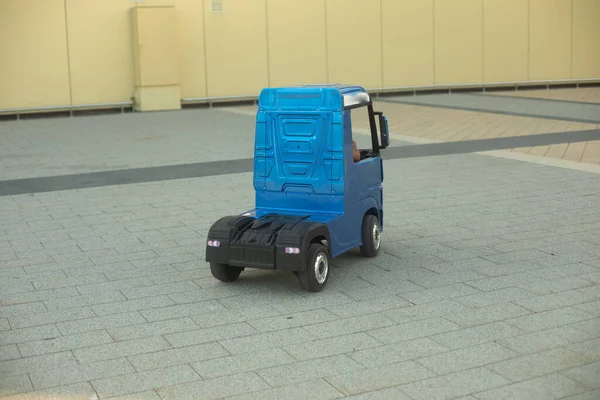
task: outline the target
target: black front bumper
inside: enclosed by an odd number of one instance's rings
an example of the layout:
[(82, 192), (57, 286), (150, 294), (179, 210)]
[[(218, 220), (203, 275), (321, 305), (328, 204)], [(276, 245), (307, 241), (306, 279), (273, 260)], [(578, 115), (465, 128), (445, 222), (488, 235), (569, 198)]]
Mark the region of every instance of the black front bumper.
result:
[[(327, 229), (324, 224), (308, 221), (304, 217), (269, 214), (259, 218), (240, 216), (230, 216), (222, 218), (213, 224), (208, 233), (206, 252), (206, 261), (241, 267), (264, 269), (273, 269), (291, 271), (299, 271), (305, 268), (308, 246), (313, 239), (318, 238), (329, 240)], [(299, 248), (299, 254), (286, 254), (286, 248)], [(219, 241), (218, 247), (208, 245), (208, 241)]]

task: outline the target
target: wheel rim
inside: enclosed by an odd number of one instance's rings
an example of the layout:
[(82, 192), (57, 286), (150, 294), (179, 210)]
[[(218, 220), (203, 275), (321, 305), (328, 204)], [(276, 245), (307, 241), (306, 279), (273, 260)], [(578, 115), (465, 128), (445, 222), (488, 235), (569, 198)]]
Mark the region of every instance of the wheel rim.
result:
[(379, 249), (381, 241), (379, 226), (377, 222), (375, 222), (373, 226), (372, 234), (372, 238), (374, 247), (376, 250)]
[(319, 253), (315, 259), (314, 268), (315, 275), (316, 279), (319, 284), (323, 284), (327, 276), (328, 272), (328, 260), (325, 254)]

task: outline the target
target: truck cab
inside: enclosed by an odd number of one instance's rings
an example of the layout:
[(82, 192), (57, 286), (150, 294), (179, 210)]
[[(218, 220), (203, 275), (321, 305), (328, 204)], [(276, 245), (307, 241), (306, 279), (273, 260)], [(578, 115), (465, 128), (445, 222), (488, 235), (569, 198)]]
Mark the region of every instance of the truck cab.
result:
[[(245, 268), (277, 269), (294, 272), (303, 288), (309, 291), (319, 291), (326, 285), (331, 259), (359, 246), (363, 255), (373, 257), (380, 251), (384, 217), (383, 206), (383, 162), (380, 151), (389, 145), (388, 123), (383, 113), (374, 111), (371, 96), (360, 86), (338, 85), (305, 85), (299, 86), (263, 89), (259, 95), (255, 129), (253, 185), (255, 192), (255, 207), (239, 215), (222, 217), (213, 224), (207, 235), (206, 258), (215, 277), (226, 282), (234, 281)], [(360, 150), (360, 160), (353, 159), (353, 139), (357, 134), (357, 124), (364, 121), (370, 133), (370, 147)]]

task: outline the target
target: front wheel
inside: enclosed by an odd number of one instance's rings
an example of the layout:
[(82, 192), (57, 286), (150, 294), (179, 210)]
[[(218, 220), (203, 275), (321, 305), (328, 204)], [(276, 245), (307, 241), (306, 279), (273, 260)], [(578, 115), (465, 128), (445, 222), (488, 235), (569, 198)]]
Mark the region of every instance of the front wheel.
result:
[(309, 246), (308, 253), (307, 264), (304, 270), (300, 271), (296, 274), (298, 280), (303, 289), (312, 292), (317, 292), (322, 290), (325, 286), (329, 276), (329, 254), (326, 247), (319, 243), (314, 243)]
[(244, 269), (243, 267), (233, 267), (226, 264), (217, 263), (213, 262), (210, 262), (210, 268), (212, 273), (215, 278), (221, 281), (226, 282), (232, 282), (236, 280)]
[(369, 257), (374, 257), (378, 255), (380, 249), (381, 243), (381, 234), (379, 222), (377, 217), (373, 215), (368, 214), (363, 218), (362, 233), (362, 241), (361, 252), (364, 256)]

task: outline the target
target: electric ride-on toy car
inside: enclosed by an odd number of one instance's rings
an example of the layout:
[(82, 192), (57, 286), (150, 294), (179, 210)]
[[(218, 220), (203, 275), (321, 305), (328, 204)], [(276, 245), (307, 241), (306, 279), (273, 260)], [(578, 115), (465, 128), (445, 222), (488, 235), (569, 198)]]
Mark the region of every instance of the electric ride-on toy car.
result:
[[(301, 286), (309, 292), (319, 291), (325, 286), (329, 276), (331, 259), (359, 246), (363, 255), (373, 257), (379, 253), (383, 228), (383, 162), (380, 151), (389, 145), (388, 119), (380, 112), (374, 111), (371, 96), (361, 86), (329, 85), (305, 85), (289, 87), (263, 89), (259, 95), (255, 134), (253, 183), (255, 191), (255, 208), (242, 214), (222, 217), (211, 226), (207, 236), (206, 257), (214, 277), (225, 282), (234, 282), (245, 268), (253, 268), (288, 271), (294, 272)], [(356, 163), (353, 159), (352, 124), (362, 114), (369, 121), (372, 148), (360, 150), (361, 158)]]

